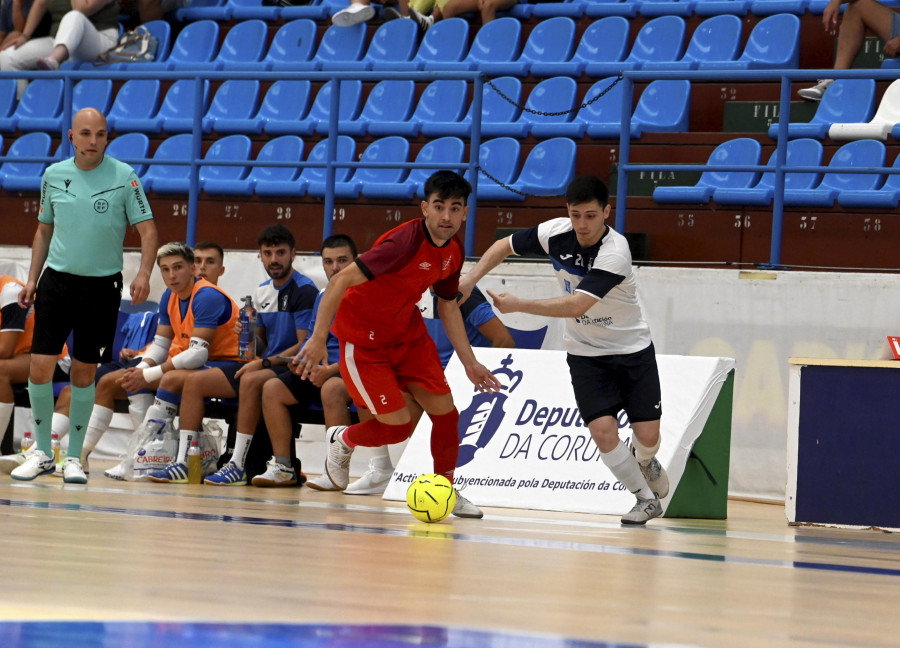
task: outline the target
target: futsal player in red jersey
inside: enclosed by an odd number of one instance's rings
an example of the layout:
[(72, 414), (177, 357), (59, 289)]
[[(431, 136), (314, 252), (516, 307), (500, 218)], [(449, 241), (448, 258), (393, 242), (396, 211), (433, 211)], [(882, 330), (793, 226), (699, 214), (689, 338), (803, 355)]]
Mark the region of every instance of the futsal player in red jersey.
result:
[[(481, 391), (497, 391), (501, 384), (474, 356), (457, 302), (459, 279), (465, 252), (456, 235), (466, 217), (471, 186), (462, 176), (450, 171), (438, 171), (426, 181), (421, 209), (424, 217), (403, 224), (382, 235), (372, 247), (331, 279), (322, 297), (314, 331), (293, 362), (297, 373), (306, 379), (313, 368), (325, 359), (329, 321), (340, 344), (340, 371), (357, 406), (368, 409), (375, 418), (352, 426), (338, 426), (327, 429), (329, 447), (325, 472), (339, 491), (348, 486), (350, 457), (356, 446), (375, 447), (407, 440), (413, 430), (413, 423), (402, 393), (410, 393), (432, 420), (431, 449), (435, 471), (452, 481), (458, 454), (458, 414), (436, 349), (416, 304), (424, 291), (430, 288), (439, 298), (439, 317), (472, 383)], [(480, 518), (484, 514), (459, 493), (453, 515)]]

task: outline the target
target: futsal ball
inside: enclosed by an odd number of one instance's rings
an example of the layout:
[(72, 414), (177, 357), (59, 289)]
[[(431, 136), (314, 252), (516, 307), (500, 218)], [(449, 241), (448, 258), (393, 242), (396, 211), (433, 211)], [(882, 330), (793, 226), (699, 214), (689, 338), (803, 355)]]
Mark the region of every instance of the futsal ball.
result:
[(454, 509), (456, 502), (456, 492), (449, 480), (442, 475), (432, 474), (425, 474), (418, 477), (409, 487), (407, 493), (407, 504), (410, 511), (417, 519), (429, 523), (438, 522), (446, 518)]

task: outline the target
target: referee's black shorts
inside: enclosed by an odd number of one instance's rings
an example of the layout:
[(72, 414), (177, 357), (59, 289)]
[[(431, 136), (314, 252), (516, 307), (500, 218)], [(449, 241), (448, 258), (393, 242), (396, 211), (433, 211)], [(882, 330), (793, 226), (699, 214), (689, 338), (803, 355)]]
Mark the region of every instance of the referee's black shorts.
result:
[(39, 281), (35, 298), (35, 324), (31, 353), (43, 355), (59, 355), (69, 335), (73, 333), (72, 357), (81, 362), (92, 364), (111, 361), (123, 285), (121, 273), (102, 277), (90, 277), (61, 272), (46, 267)]

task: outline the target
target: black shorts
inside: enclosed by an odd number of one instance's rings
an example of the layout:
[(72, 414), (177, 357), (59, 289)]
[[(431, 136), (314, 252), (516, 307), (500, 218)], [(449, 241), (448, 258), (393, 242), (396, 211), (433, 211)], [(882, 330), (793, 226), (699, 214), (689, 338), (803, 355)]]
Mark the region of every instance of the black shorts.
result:
[(314, 385), (311, 381), (302, 379), (297, 375), (289, 371), (279, 375), (278, 379), (282, 381), (286, 386), (299, 405), (304, 408), (314, 405), (321, 405), (320, 389)]
[[(236, 378), (235, 375), (246, 363), (242, 362), (237, 362), (217, 367), (225, 376), (234, 391), (235, 395), (239, 395), (240, 382), (240, 378)], [(275, 373), (276, 377), (280, 377), (285, 373), (290, 373), (287, 366), (273, 366), (268, 369)]]
[(138, 356), (126, 361), (116, 360), (100, 364), (97, 369), (95, 376), (95, 382), (99, 382), (102, 377), (110, 373), (123, 369), (125, 369), (137, 366), (142, 358)]
[(116, 334), (118, 314), (123, 284), (121, 273), (103, 277), (87, 277), (56, 271), (49, 267), (44, 270), (37, 287), (34, 309), (35, 325), (31, 352), (40, 355), (59, 355), (71, 332), (73, 336), (73, 347), (70, 351), (73, 359), (90, 364), (110, 362)]
[(645, 350), (630, 354), (599, 356), (579, 356), (568, 354), (567, 359), (577, 405), (585, 424), (606, 415), (616, 416), (619, 410), (624, 409), (631, 422), (658, 421), (662, 416), (660, 380), (652, 342)]

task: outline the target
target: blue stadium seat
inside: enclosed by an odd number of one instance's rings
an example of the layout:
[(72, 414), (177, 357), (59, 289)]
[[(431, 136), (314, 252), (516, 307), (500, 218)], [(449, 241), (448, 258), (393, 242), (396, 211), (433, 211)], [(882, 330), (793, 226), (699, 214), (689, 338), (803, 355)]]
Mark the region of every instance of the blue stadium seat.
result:
[(572, 139), (562, 137), (541, 141), (530, 152), (516, 181), (510, 185), (515, 191), (508, 190), (498, 185), (483, 189), (479, 186), (478, 199), (513, 201), (525, 201), (524, 194), (542, 196), (559, 196), (564, 194), (568, 185), (574, 178), (575, 171), (576, 145)]
[[(172, 43), (172, 32), (170, 23), (165, 20), (153, 20), (142, 24), (157, 40), (157, 50), (154, 63), (164, 63), (170, 54)], [(101, 69), (120, 71), (129, 69), (144, 69), (145, 62), (135, 63), (128, 63), (123, 62), (106, 65)], [(85, 70), (98, 69), (91, 60), (78, 63), (74, 63), (69, 60), (60, 67), (68, 67)], [(137, 68), (132, 66), (140, 66)]]
[(138, 164), (131, 161), (135, 159), (148, 158), (150, 142), (148, 136), (143, 133), (133, 132), (131, 133), (126, 133), (110, 139), (106, 152), (111, 157), (130, 164), (134, 169), (139, 178), (143, 177), (147, 169), (147, 165), (142, 163)]
[(253, 185), (247, 179), (250, 171), (249, 164), (252, 145), (250, 139), (245, 135), (237, 134), (220, 138), (211, 145), (204, 157), (208, 161), (247, 161), (249, 166), (235, 166), (201, 165), (199, 172), (199, 179), (202, 190), (211, 195), (241, 195), (248, 196), (253, 193)]
[(411, 69), (427, 69), (431, 70), (452, 69), (466, 69), (466, 65), (463, 61), (468, 51), (469, 37), (469, 22), (462, 18), (456, 17), (439, 21), (427, 30), (411, 63)]
[(298, 134), (304, 129), (310, 134), (312, 129), (307, 129), (304, 120), (309, 111), (311, 96), (311, 82), (307, 80), (279, 80), (272, 84), (266, 94), (257, 116), (262, 122), (264, 132), (271, 136), (277, 135)]
[(302, 139), (293, 135), (286, 135), (270, 139), (260, 150), (254, 162), (248, 179), (257, 195), (262, 196), (301, 197), (305, 194), (305, 190), (297, 181), (300, 171), (299, 167), (284, 167), (266, 166), (266, 162), (286, 162), (295, 163), (303, 161), (304, 143)]
[(566, 17), (572, 19), (577, 19), (584, 15), (585, 5), (585, 0), (561, 0), (561, 1), (546, 3), (538, 3), (534, 5), (531, 11), (531, 15), (541, 21), (558, 17)]
[(314, 21), (307, 19), (299, 19), (283, 24), (275, 34), (263, 61), (264, 68), (268, 70), (295, 70), (298, 64), (306, 64), (312, 59), (316, 46), (316, 25)]
[[(577, 83), (573, 78), (563, 76), (546, 79), (535, 86), (529, 95), (526, 105), (516, 123), (522, 125), (526, 132), (537, 138), (558, 137), (583, 137), (587, 126), (582, 122), (574, 120), (578, 105), (577, 98)], [(535, 110), (531, 113), (526, 109)]]
[[(361, 192), (368, 197), (372, 197), (366, 191), (368, 187), (402, 182), (408, 175), (409, 170), (405, 168), (370, 168), (358, 167), (347, 183), (337, 184), (335, 188), (336, 195), (342, 198), (357, 198)], [(383, 163), (407, 163), (410, 147), (408, 139), (400, 136), (388, 136), (371, 142), (366, 148), (361, 157), (360, 162)]]
[[(723, 187), (747, 188), (759, 182), (760, 173), (750, 171), (725, 171), (704, 171), (695, 186), (657, 186), (653, 193), (653, 200), (662, 203), (708, 203), (716, 188)], [(748, 138), (739, 138), (722, 143), (712, 152), (707, 163), (711, 165), (724, 166), (733, 166), (756, 165), (760, 164), (761, 146), (758, 141)]]
[(634, 0), (585, 0), (584, 9), (584, 14), (591, 18), (601, 18), (611, 16), (618, 16), (632, 18), (637, 14), (640, 3)]
[(204, 134), (214, 131), (218, 134), (243, 133), (258, 134), (262, 132), (263, 121), (256, 116), (259, 106), (260, 81), (256, 80), (226, 80), (217, 90), (208, 110), (202, 120), (202, 127)]
[(243, 71), (263, 70), (265, 67), (262, 62), (267, 49), (268, 35), (268, 26), (263, 20), (249, 19), (238, 23), (229, 29), (215, 58), (210, 63), (198, 63), (194, 64), (195, 69), (216, 70)]
[(756, 24), (752, 31), (741, 55), (736, 61), (717, 63), (717, 69), (795, 69), (799, 67), (799, 41), (800, 19), (794, 14), (776, 14), (763, 19)]
[[(549, 73), (579, 77), (584, 71), (590, 76), (602, 76), (608, 74), (617, 74), (627, 53), (630, 26), (628, 20), (621, 16), (611, 16), (592, 22), (583, 34), (570, 63), (575, 66), (544, 63), (538, 65), (537, 69), (542, 74)], [(603, 72), (604, 68), (611, 71)]]
[(464, 69), (482, 69), (482, 64), (513, 61), (519, 56), (521, 45), (521, 22), (517, 19), (510, 17), (502, 17), (489, 22), (479, 29), (472, 44), (468, 54), (464, 60)]
[(387, 183), (369, 182), (364, 185), (363, 194), (368, 198), (391, 199), (410, 199), (417, 194), (422, 198), (425, 181), (436, 171), (447, 168), (446, 163), (462, 163), (465, 146), (464, 141), (456, 137), (444, 137), (430, 140), (422, 147), (414, 161), (419, 164), (430, 164), (427, 168), (412, 168), (404, 181)]
[(188, 133), (183, 133), (164, 139), (160, 144), (152, 156), (153, 161), (149, 166), (142, 180), (145, 190), (160, 193), (187, 193), (188, 179), (190, 166), (185, 164), (168, 164), (168, 162), (179, 161), (189, 161), (191, 154), (192, 135)]
[(406, 120), (392, 118), (387, 121), (369, 123), (368, 133), (375, 136), (394, 134), (405, 134), (411, 137), (417, 135), (421, 128), (437, 124), (456, 123), (461, 119), (465, 109), (465, 102), (468, 90), (468, 83), (463, 80), (437, 80), (432, 82), (425, 88), (411, 117)]
[[(518, 118), (520, 111), (518, 106), (521, 99), (522, 82), (514, 77), (498, 77), (484, 84), (482, 107), (482, 135), (490, 135), (492, 125), (510, 123)], [(463, 81), (463, 87), (457, 86), (453, 93), (454, 101), (458, 96), (458, 104), (454, 102), (452, 110), (445, 110), (445, 106), (440, 102), (435, 102), (435, 108), (440, 108), (442, 113), (435, 112), (435, 118), (423, 121), (421, 125), (421, 134), (427, 137), (442, 136), (467, 136), (472, 130), (472, 106), (470, 106), (464, 117), (460, 118), (464, 109), (467, 91)], [(458, 83), (454, 81), (441, 81), (442, 84)], [(499, 93), (505, 95), (509, 100), (503, 98)]]
[[(339, 70), (346, 69), (347, 62), (360, 61), (364, 52), (366, 41), (366, 26), (364, 22), (350, 27), (343, 27), (332, 25), (323, 34), (315, 55), (311, 62), (315, 69), (328, 70)], [(307, 64), (299, 63), (298, 69), (310, 69)]]
[(113, 100), (113, 85), (111, 80), (107, 79), (83, 79), (75, 84), (73, 88), (72, 103), (72, 112), (73, 114), (84, 108), (94, 108), (104, 115), (108, 114)]
[(779, 13), (790, 13), (802, 15), (810, 4), (808, 0), (752, 0), (751, 7), (752, 13), (757, 16), (766, 16)]
[(688, 128), (691, 85), (688, 80), (657, 80), (652, 82), (646, 87), (641, 95), (632, 117), (630, 126), (632, 137), (640, 137), (643, 132), (687, 132)]
[(16, 157), (28, 157), (49, 156), (51, 152), (51, 137), (45, 132), (31, 132), (20, 136), (11, 143), (6, 155), (7, 159), (0, 167), (0, 185), (6, 192), (40, 192), (42, 174), (49, 164), (40, 162), (15, 162)]
[[(314, 100), (311, 108), (305, 120), (305, 127), (312, 129), (308, 131), (298, 131), (294, 134), (310, 134), (314, 132), (324, 135), (328, 134), (331, 109), (331, 98), (334, 81), (328, 81), (321, 87)], [(362, 82), (355, 80), (345, 80), (340, 83), (340, 89), (338, 121), (348, 122), (356, 119), (360, 112), (361, 108)]]
[[(176, 80), (167, 92), (157, 115), (159, 122), (157, 132), (161, 129), (167, 133), (189, 132), (193, 129), (195, 100), (196, 94), (195, 90), (196, 80)], [(207, 112), (209, 104), (209, 81), (203, 81), (203, 89), (201, 107), (201, 115)]]
[(629, 54), (622, 64), (622, 69), (642, 69), (657, 62), (675, 61), (680, 59), (684, 53), (686, 24), (682, 17), (675, 15), (664, 15), (648, 21), (639, 31)]
[[(871, 119), (875, 110), (875, 81), (871, 79), (837, 79), (826, 91), (821, 100), (811, 121), (806, 123), (788, 123), (788, 137), (812, 137), (823, 140), (834, 123), (865, 122)], [(778, 122), (770, 126), (768, 133), (770, 137), (777, 138), (778, 130)]]
[(125, 82), (119, 90), (107, 117), (108, 126), (111, 131), (126, 132), (134, 131), (147, 132), (159, 132), (159, 121), (157, 115), (160, 104), (160, 80), (133, 79)]
[(187, 23), (195, 21), (207, 20), (218, 21), (227, 21), (230, 17), (230, 11), (226, 4), (226, 0), (192, 0), (189, 6), (175, 10), (176, 19), (181, 22)]
[[(837, 201), (844, 208), (869, 208), (896, 209), (900, 200), (900, 173), (888, 174), (884, 185), (875, 190), (867, 189), (858, 190), (854, 189), (844, 189), (838, 194)], [(900, 154), (893, 161), (892, 169), (900, 171)]]
[[(609, 77), (595, 82), (585, 95), (582, 107), (576, 116), (576, 121), (580, 121), (586, 124), (585, 132), (587, 136), (595, 139), (618, 138), (622, 128), (622, 87), (615, 77)], [(596, 98), (603, 92), (602, 98)]]
[(320, 22), (325, 20), (329, 14), (329, 10), (327, 5), (319, 0), (313, 0), (307, 5), (295, 5), (282, 7), (280, 16), (282, 20), (287, 21), (298, 19), (309, 19)]
[(725, 15), (746, 16), (750, 8), (752, 0), (696, 0), (694, 11), (698, 16), (706, 17), (711, 16)]
[(410, 20), (394, 20), (383, 23), (372, 36), (367, 52), (361, 62), (350, 62), (346, 64), (346, 69), (375, 70), (411, 70), (411, 63), (419, 44), (419, 34), (417, 22)]
[[(832, 207), (839, 194), (845, 191), (875, 191), (882, 185), (883, 175), (876, 173), (850, 173), (826, 172), (818, 186), (808, 189), (793, 189), (785, 191), (784, 200), (785, 206), (801, 206)], [(886, 153), (885, 145), (877, 140), (856, 140), (841, 146), (834, 154), (828, 166), (839, 166), (859, 168), (876, 167), (883, 167)]]
[[(787, 145), (785, 181), (784, 185), (786, 189), (804, 189), (813, 187), (821, 181), (821, 174), (805, 172), (789, 172), (786, 167), (800, 167), (819, 166), (822, 160), (823, 146), (817, 139), (801, 138), (789, 141)], [(772, 203), (774, 195), (774, 172), (765, 172), (754, 187), (720, 187), (715, 189), (713, 199), (716, 203), (724, 205), (750, 205), (767, 206)], [(772, 152), (767, 165), (774, 167), (777, 149)]]
[(561, 16), (544, 19), (534, 26), (519, 57), (515, 61), (501, 62), (483, 62), (479, 68), (485, 73), (492, 76), (499, 75), (527, 76), (537, 63), (561, 63), (570, 61), (574, 51), (575, 22), (570, 18)]
[(14, 127), (22, 131), (42, 131), (59, 132), (63, 95), (63, 81), (59, 79), (35, 79), (28, 84), (13, 114), (12, 118)]
[[(372, 89), (358, 118), (354, 120), (341, 122), (339, 126), (339, 133), (361, 136), (368, 132), (374, 135), (384, 135), (401, 134), (413, 137), (418, 134), (418, 122), (410, 120), (413, 109), (413, 103), (415, 91), (415, 82), (411, 80), (385, 80), (380, 82)], [(396, 20), (394, 22), (413, 22)], [(396, 126), (396, 132), (391, 126)]]
[(227, 0), (226, 4), (226, 8), (229, 12), (229, 16), (232, 20), (239, 21), (254, 19), (258, 19), (267, 22), (276, 22), (281, 18), (282, 8), (271, 4), (265, 4), (260, 0)]
[(10, 119), (13, 114), (17, 104), (17, 80), (10, 78), (0, 79), (0, 131), (10, 132), (15, 130), (15, 124)]
[(648, 17), (672, 16), (689, 17), (694, 11), (695, 0), (641, 0), (638, 8), (638, 12), (641, 16)]
[[(323, 197), (326, 192), (326, 167), (304, 167), (301, 172), (297, 183), (312, 197)], [(352, 137), (342, 135), (338, 136), (336, 162), (351, 162), (356, 161), (356, 142)], [(327, 150), (329, 139), (327, 138), (318, 142), (310, 152), (307, 162), (313, 162), (323, 164), (327, 162)], [(335, 183), (346, 182), (353, 170), (345, 166), (335, 166)]]
[(219, 24), (213, 20), (199, 20), (186, 25), (178, 35), (166, 60), (140, 63), (142, 70), (192, 70), (212, 61), (217, 52), (219, 43)]
[(511, 137), (499, 137), (482, 143), (479, 150), (479, 165), (482, 171), (479, 172), (477, 194), (479, 201), (488, 196), (501, 194), (505, 196), (510, 193), (497, 183), (511, 185), (517, 176), (519, 168), (519, 160), (521, 147), (519, 140)]
[(742, 28), (742, 20), (735, 15), (723, 14), (706, 19), (696, 27), (684, 55), (680, 60), (670, 61), (658, 61), (645, 64), (642, 69), (680, 70), (707, 69), (715, 69), (720, 62), (733, 61), (738, 57)]

